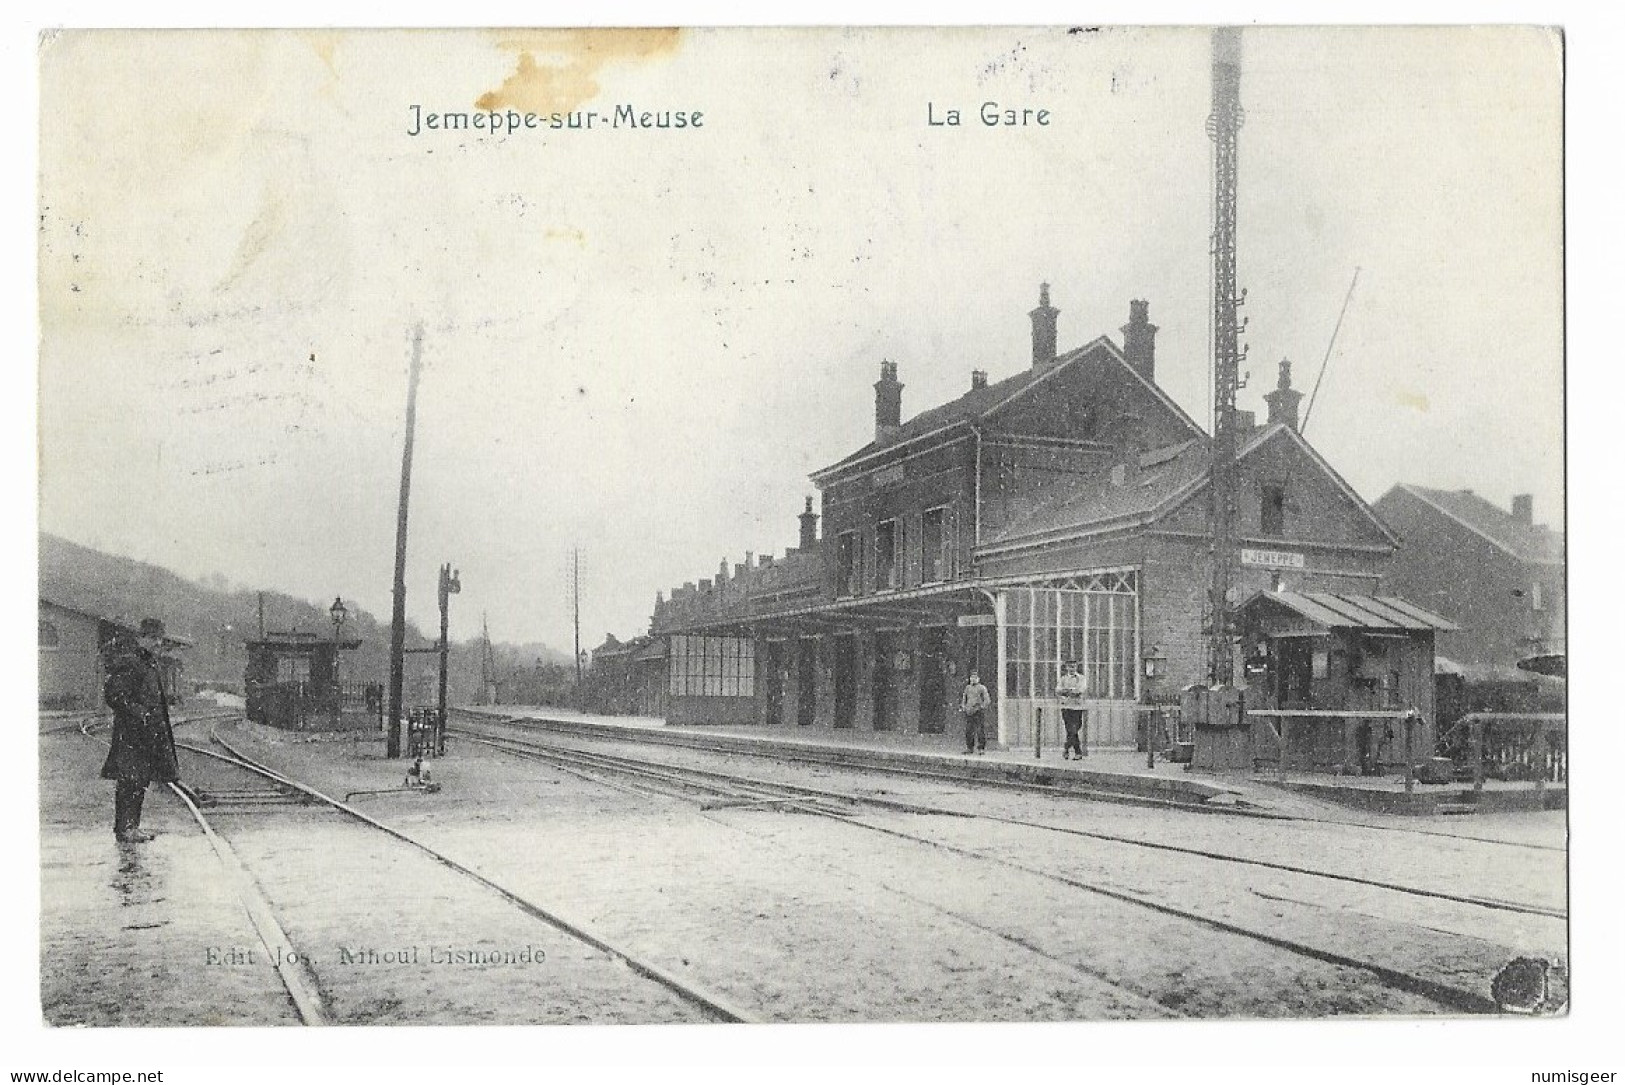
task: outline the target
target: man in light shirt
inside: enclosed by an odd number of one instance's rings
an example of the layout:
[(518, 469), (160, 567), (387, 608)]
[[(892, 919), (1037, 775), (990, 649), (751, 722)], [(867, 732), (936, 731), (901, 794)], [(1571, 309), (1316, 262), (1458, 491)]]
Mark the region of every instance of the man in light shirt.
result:
[(1085, 756), (1080, 740), (1084, 717), (1083, 701), (1086, 691), (1086, 684), (1076, 661), (1068, 661), (1064, 667), (1064, 672), (1057, 685), (1057, 694), (1061, 704), (1062, 717), (1065, 729), (1065, 746), (1063, 750), (1063, 759), (1081, 759)]

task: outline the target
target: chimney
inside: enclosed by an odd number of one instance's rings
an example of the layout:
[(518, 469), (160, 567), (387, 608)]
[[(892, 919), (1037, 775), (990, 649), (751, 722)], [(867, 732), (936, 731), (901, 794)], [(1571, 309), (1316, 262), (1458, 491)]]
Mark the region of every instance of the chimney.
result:
[(1245, 436), (1251, 433), (1256, 427), (1256, 415), (1254, 411), (1237, 409), (1235, 413), (1237, 434), (1241, 436)]
[(1040, 287), (1039, 305), (1029, 313), (1032, 324), (1033, 366), (1036, 368), (1054, 361), (1057, 354), (1057, 319), (1060, 312), (1049, 304), (1049, 284), (1043, 283)]
[(1533, 498), (1531, 494), (1521, 494), (1512, 496), (1512, 517), (1521, 524), (1531, 526), (1533, 522), (1532, 516), (1533, 512), (1532, 505)]
[(988, 383), (986, 371), (980, 370), (973, 370), (971, 376), (971, 389), (973, 392), (986, 388)]
[(1159, 327), (1148, 322), (1148, 300), (1131, 300), (1129, 322), (1120, 329), (1124, 337), (1124, 356), (1133, 368), (1149, 381), (1154, 381), (1155, 335)]
[(896, 362), (882, 360), (880, 380), (875, 383), (875, 438), (878, 442), (888, 437), (896, 431), (900, 425), (901, 396), (903, 385), (898, 382)]
[(1284, 357), (1280, 362), (1277, 389), (1264, 397), (1268, 405), (1268, 422), (1272, 424), (1280, 422), (1295, 431), (1299, 429), (1299, 404), (1303, 395), (1291, 387), (1291, 362)]
[(802, 551), (809, 551), (815, 546), (818, 514), (813, 512), (811, 495), (805, 498), (805, 509), (799, 517), (800, 529), (799, 544), (798, 549)]

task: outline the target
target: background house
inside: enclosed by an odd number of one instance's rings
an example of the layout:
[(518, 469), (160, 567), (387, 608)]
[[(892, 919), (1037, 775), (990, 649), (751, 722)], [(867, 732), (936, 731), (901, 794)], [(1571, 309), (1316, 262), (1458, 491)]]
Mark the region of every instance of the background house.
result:
[(1566, 585), (1562, 535), (1534, 521), (1531, 495), (1514, 496), (1510, 510), (1504, 510), (1469, 490), (1443, 490), (1399, 483), (1373, 505), (1403, 542), (1389, 569), (1391, 589), (1453, 621), (1460, 629), (1438, 635), (1438, 654), (1460, 664), (1512, 666), (1521, 658), (1566, 650)]

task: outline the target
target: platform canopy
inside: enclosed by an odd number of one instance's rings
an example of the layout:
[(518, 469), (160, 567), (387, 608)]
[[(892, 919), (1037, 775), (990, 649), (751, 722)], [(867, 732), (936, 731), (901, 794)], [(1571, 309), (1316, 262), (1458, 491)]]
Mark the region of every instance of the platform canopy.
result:
[(1267, 591), (1256, 594), (1242, 608), (1247, 610), (1273, 603), (1325, 629), (1353, 629), (1373, 631), (1406, 632), (1456, 631), (1458, 627), (1448, 620), (1396, 597), (1350, 593)]

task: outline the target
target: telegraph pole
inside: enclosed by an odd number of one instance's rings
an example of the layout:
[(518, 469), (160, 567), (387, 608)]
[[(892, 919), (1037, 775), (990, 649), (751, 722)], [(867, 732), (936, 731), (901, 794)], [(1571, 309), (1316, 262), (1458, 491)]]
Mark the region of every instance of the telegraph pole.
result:
[(572, 581), (574, 648), (576, 679), (576, 691), (577, 707), (581, 708), (581, 684), (583, 679), (580, 638), (580, 559), (579, 548), (573, 548), (572, 553)]
[(417, 395), (421, 364), (423, 328), (421, 322), (413, 330), (398, 512), (392, 618), (388, 717), (386, 723), (386, 757), (394, 759), (401, 757), (400, 723), (403, 692), (406, 588), (405, 582), (409, 496)]
[(458, 572), (453, 570), (450, 564), (446, 563), (440, 568), (438, 598), (440, 618), (438, 704), (438, 736), (437, 745), (442, 753), (446, 725), (448, 657), (449, 648), (448, 635), (449, 595), (460, 593), (460, 577)]
[(1247, 352), (1239, 340), (1247, 322), (1236, 314), (1245, 301), (1245, 291), (1237, 288), (1238, 135), (1244, 119), (1240, 101), (1240, 36), (1237, 27), (1218, 27), (1213, 34), (1212, 107), (1206, 129), (1215, 146), (1212, 253), (1213, 269), (1213, 343), (1215, 431), (1212, 446), (1210, 489), (1212, 579), (1209, 594), (1209, 685), (1226, 687), (1234, 681), (1233, 610), (1237, 560), (1235, 526), (1238, 481), (1236, 463), (1238, 444), (1236, 396), (1241, 385), (1240, 364)]

